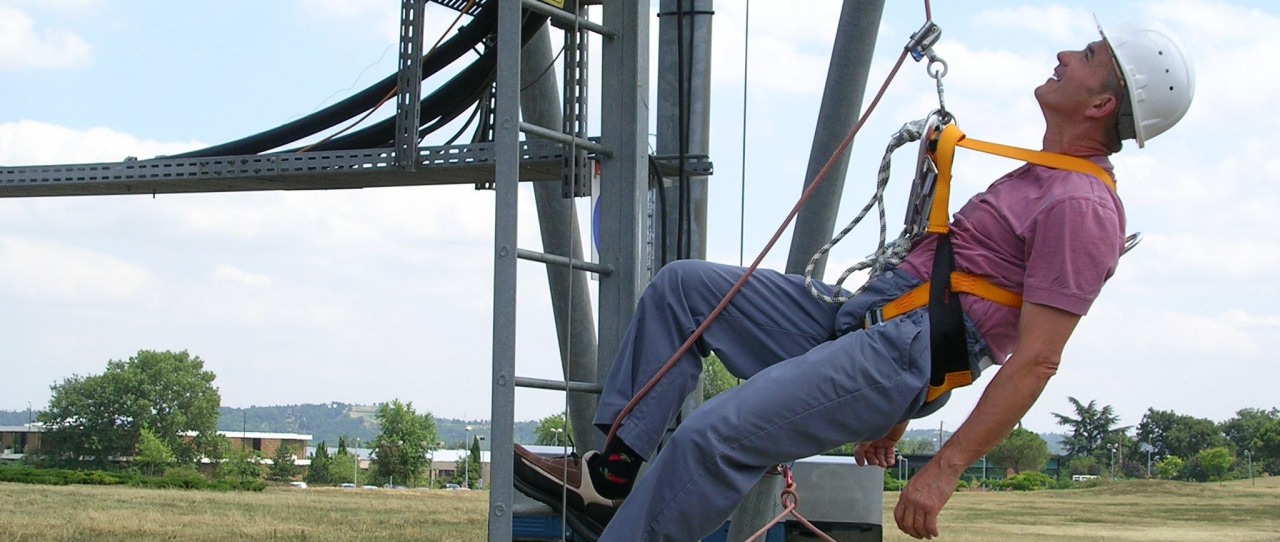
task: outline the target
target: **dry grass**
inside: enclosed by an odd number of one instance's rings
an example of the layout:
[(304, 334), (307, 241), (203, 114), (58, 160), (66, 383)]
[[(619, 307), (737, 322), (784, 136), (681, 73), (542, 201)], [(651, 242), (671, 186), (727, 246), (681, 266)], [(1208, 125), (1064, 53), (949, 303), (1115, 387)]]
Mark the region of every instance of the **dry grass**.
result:
[[(484, 541), (488, 492), (309, 489), (270, 488), (262, 493), (231, 493), (88, 486), (42, 486), (0, 483), (0, 541), (127, 540), (375, 540)], [(955, 495), (942, 515), (942, 541), (1031, 540), (1072, 541), (1100, 540), (1119, 541), (1280, 540), (1280, 478), (1259, 479), (1254, 487), (1248, 481), (1208, 484), (1133, 481), (1093, 489), (1031, 492), (962, 492)], [(911, 540), (895, 528), (891, 515), (898, 494), (885, 493), (884, 540)]]
[(397, 490), (363, 490), (270, 488), (260, 493), (168, 490), (91, 486), (46, 486), (0, 483), (0, 541), (154, 540), (201, 541), (244, 540), (401, 540), (484, 541), (488, 492)]
[[(1222, 484), (1196, 484), (1160, 481), (1130, 481), (1090, 489), (1032, 492), (960, 492), (952, 497), (940, 518), (940, 539), (949, 541), (1028, 540), (1063, 541), (1183, 541), (1227, 540), (1234, 541), (1280, 541), (1280, 477), (1248, 481), (1235, 481)], [(885, 493), (884, 541), (913, 540), (896, 529), (892, 514), (898, 493)]]

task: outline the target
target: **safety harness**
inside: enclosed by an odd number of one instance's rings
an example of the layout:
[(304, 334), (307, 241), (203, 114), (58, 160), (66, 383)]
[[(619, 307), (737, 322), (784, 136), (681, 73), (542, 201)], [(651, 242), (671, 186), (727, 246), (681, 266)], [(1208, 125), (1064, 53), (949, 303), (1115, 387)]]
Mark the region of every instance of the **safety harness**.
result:
[[(935, 280), (927, 281), (866, 315), (864, 325), (873, 326), (914, 310), (927, 307), (930, 325), (931, 355), (931, 375), (926, 401), (932, 401), (952, 389), (972, 384), (977, 375), (970, 365), (963, 314), (958, 294), (970, 294), (1003, 306), (1020, 309), (1022, 305), (1021, 295), (996, 286), (983, 277), (955, 270), (954, 256), (949, 235), (949, 196), (955, 147), (961, 147), (1055, 169), (1072, 171), (1093, 176), (1114, 191), (1115, 184), (1109, 173), (1100, 166), (1082, 158), (997, 144), (968, 138), (955, 124), (948, 124), (925, 135), (928, 167), (920, 169), (913, 192), (929, 201), (926, 232), (938, 235), (931, 275)], [(951, 277), (940, 281), (936, 277)]]

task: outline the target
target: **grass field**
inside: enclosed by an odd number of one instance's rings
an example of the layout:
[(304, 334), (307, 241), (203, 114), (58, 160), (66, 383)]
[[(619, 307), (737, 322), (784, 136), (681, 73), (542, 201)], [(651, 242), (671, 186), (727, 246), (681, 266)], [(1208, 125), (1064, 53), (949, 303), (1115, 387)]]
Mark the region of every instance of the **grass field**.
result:
[[(1127, 481), (1088, 489), (1029, 492), (960, 492), (954, 495), (940, 517), (940, 540), (964, 542), (1002, 540), (1088, 541), (1280, 541), (1280, 477), (1213, 484), (1199, 484), (1158, 481)], [(892, 514), (898, 493), (885, 493), (884, 540), (914, 540), (897, 530)]]
[[(141, 540), (208, 541), (219, 540), (383, 540), (484, 541), (488, 492), (309, 489), (270, 488), (263, 493), (229, 493), (91, 486), (46, 486), (0, 483), (0, 541)], [(1131, 481), (1091, 489), (1031, 492), (960, 492), (952, 498), (942, 517), (942, 541), (1027, 540), (1189, 541), (1214, 540), (1245, 541), (1280, 540), (1280, 477), (1218, 484)], [(885, 493), (884, 540), (911, 540), (895, 528), (891, 513), (898, 494)]]

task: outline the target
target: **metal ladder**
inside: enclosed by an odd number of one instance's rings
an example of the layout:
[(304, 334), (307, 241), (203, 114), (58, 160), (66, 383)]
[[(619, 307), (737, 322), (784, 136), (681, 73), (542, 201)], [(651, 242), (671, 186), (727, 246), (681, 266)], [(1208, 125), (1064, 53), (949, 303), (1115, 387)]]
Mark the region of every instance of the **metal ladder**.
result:
[[(515, 356), (517, 259), (523, 259), (599, 274), (599, 305), (598, 353), (596, 374), (605, 374), (632, 314), (642, 285), (647, 281), (642, 231), (647, 194), (648, 70), (649, 3), (630, 0), (603, 0), (600, 25), (580, 15), (586, 2), (554, 2), (567, 8), (537, 0), (503, 1), (499, 4), (494, 132), (495, 156), (495, 219), (490, 492), (488, 540), (512, 540), (513, 495), (513, 430), (516, 386), (598, 394), (600, 387), (596, 382), (542, 380), (515, 376)], [(599, 212), (611, 219), (602, 221), (598, 231), (600, 263), (595, 264), (560, 255), (541, 253), (517, 248), (520, 134), (561, 143), (578, 151), (564, 155), (573, 171), (585, 173), (587, 153), (593, 154), (600, 166)], [(601, 132), (598, 141), (586, 138), (585, 79), (567, 73), (565, 98), (569, 112), (561, 132), (521, 120), (520, 97), (521, 49), (521, 18), (526, 10), (548, 16), (555, 25), (571, 29), (566, 48), (566, 72), (585, 70), (585, 36), (588, 31), (602, 37), (602, 96), (609, 97), (608, 107), (602, 107)], [(564, 195), (575, 196), (587, 193), (583, 174), (566, 177)], [(574, 417), (586, 417), (592, 413), (577, 413)]]

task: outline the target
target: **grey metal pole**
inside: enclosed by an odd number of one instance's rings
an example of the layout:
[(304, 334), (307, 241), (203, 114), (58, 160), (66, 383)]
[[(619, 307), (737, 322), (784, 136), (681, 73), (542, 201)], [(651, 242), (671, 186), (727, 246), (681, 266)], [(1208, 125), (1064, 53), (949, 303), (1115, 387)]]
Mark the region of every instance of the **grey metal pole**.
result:
[(513, 446), (516, 312), (517, 287), (518, 191), (520, 152), (519, 131), (520, 113), (519, 92), (521, 64), (521, 23), (523, 12), (520, 2), (499, 2), (494, 132), (495, 164), (495, 201), (494, 282), (491, 393), (491, 437), (495, 445), (492, 452), (488, 517), (488, 541), (511, 541), (513, 524), (512, 511), (514, 496)]
[(601, 79), (601, 94), (605, 103), (601, 113), (601, 142), (612, 151), (612, 156), (601, 158), (601, 191), (598, 202), (602, 217), (599, 232), (600, 263), (612, 266), (616, 271), (600, 278), (599, 291), (598, 374), (607, 374), (633, 314), (641, 289), (648, 281), (643, 253), (644, 209), (647, 191), (648, 77), (649, 3), (630, 0), (604, 0), (603, 24), (617, 35), (602, 41), (601, 64), (604, 68)]
[[(660, 15), (656, 120), (657, 128), (656, 153), (677, 164), (680, 155), (705, 155), (709, 152), (711, 67), (713, 0), (661, 0)], [(666, 240), (668, 261), (676, 259), (674, 252), (677, 246), (684, 246), (688, 258), (705, 259), (708, 186), (707, 178), (686, 173), (684, 179), (668, 177), (665, 198), (659, 203), (666, 208), (666, 222), (661, 224), (660, 233)], [(690, 215), (683, 241), (679, 236), (681, 229), (677, 210), (681, 207), (681, 180), (688, 183), (684, 205)], [(682, 81), (687, 87), (682, 93), (679, 85)], [(685, 152), (681, 152), (680, 143), (685, 143)]]
[[(884, 0), (844, 0), (836, 35), (804, 184), (806, 189), (855, 124), (860, 112), (884, 4)], [(802, 274), (811, 257), (832, 237), (848, 165), (848, 150), (836, 163), (797, 217), (786, 269), (787, 273)], [(826, 261), (824, 257), (815, 267), (814, 278), (823, 278)]]
[[(586, 272), (557, 265), (547, 265), (546, 269), (562, 363), (566, 381), (597, 382), (596, 360), (597, 356), (596, 331)], [(554, 61), (549, 30), (546, 25), (524, 46), (521, 67), (521, 111), (524, 122), (559, 131), (562, 120), (561, 101), (554, 69), (548, 69)], [(553, 182), (536, 182), (533, 187), (544, 252), (580, 260), (584, 259), (579, 226), (573, 200), (562, 197), (560, 184)], [(569, 392), (568, 399), (574, 441), (580, 453), (597, 448), (603, 438), (592, 424), (597, 402), (595, 394)]]

